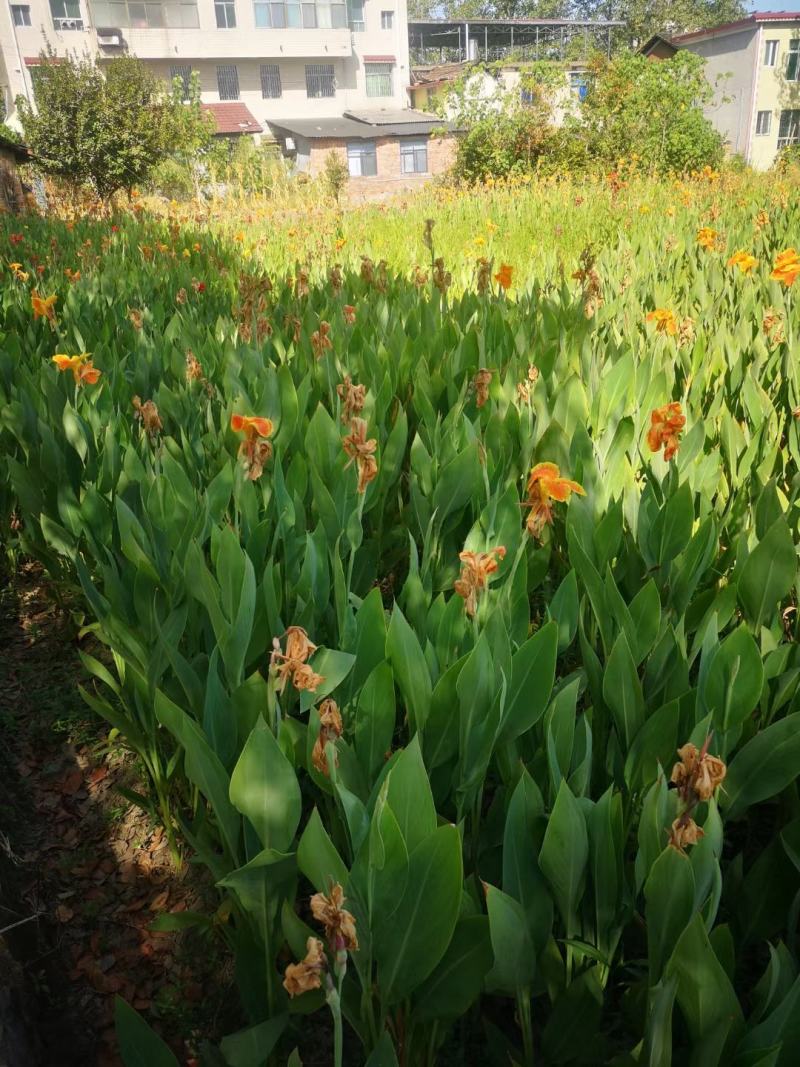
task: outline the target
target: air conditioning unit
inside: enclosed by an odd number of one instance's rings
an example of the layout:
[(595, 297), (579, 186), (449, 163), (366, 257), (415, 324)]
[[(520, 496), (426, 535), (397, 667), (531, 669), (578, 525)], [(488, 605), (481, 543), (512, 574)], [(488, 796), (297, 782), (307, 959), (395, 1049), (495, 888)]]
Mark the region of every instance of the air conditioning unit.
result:
[(121, 47), (122, 43), (122, 37), (120, 32), (98, 31), (97, 36), (98, 45), (102, 47)]
[(71, 30), (83, 30), (83, 19), (59, 18), (54, 20), (56, 30), (64, 31)]

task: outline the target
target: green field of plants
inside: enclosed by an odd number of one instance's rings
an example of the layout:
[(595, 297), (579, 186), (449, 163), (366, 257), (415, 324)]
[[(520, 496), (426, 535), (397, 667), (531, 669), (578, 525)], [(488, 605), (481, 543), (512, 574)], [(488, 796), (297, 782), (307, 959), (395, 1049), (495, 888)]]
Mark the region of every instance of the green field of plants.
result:
[[(137, 204), (107, 219), (0, 219), (0, 524), (8, 560), (37, 559), (103, 651), (83, 653), (85, 700), (141, 763), (149, 794), (135, 798), (163, 823), (176, 856), (206, 867), (220, 896), (217, 914), (159, 915), (160, 929), (197, 926), (224, 940), (235, 957), (243, 1028), (198, 1055), (203, 1067), (301, 1064), (300, 1039), (313, 1026), (320, 1061), (338, 1065), (581, 1064), (787, 1067), (800, 1060), (800, 661), (797, 607), (800, 432), (800, 201), (796, 178), (708, 173), (657, 185), (620, 170), (602, 180), (423, 193), (407, 202), (337, 211), (245, 206), (214, 219), (175, 205), (158, 216)], [(129, 1004), (118, 1002), (116, 1023), (125, 1064), (176, 1065), (176, 1056)]]

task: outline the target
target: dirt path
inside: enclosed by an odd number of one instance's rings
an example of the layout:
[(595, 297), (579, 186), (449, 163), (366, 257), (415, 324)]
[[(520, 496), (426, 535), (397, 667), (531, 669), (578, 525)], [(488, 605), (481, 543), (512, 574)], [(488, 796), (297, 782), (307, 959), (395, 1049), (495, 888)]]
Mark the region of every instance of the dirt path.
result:
[(0, 589), (0, 1062), (12, 1067), (118, 1067), (111, 1011), (116, 993), (128, 1000), (169, 1040), (182, 1063), (190, 1062), (195, 1040), (229, 1029), (235, 1006), (228, 961), (217, 939), (153, 932), (149, 928), (156, 914), (188, 910), (213, 912), (217, 901), (212, 887), (201, 883), (198, 869), (186, 863), (180, 873), (172, 863), (161, 828), (119, 794), (117, 786), (142, 790), (132, 758), (107, 742), (107, 732), (84, 705), (75, 685), (82, 677), (74, 622), (56, 608), (35, 568), (24, 567)]

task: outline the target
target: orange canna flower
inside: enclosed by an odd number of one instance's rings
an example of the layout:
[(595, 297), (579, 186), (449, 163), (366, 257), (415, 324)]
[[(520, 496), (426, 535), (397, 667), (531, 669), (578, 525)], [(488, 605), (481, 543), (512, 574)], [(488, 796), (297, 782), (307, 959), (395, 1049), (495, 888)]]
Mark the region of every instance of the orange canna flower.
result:
[(775, 261), (774, 268), (770, 276), (773, 279), (778, 281), (788, 288), (793, 285), (794, 281), (800, 274), (800, 256), (793, 247), (778, 254)]
[(497, 281), (498, 285), (505, 290), (507, 290), (512, 286), (513, 272), (513, 267), (507, 263), (502, 263), (498, 271), (494, 276), (495, 281)]
[(356, 320), (356, 308), (351, 305), (344, 305), (343, 309), (344, 319), (347, 325), (353, 325)]
[(573, 492), (585, 497), (585, 491), (579, 483), (562, 477), (558, 466), (551, 462), (542, 462), (533, 467), (528, 478), (526, 498), (522, 506), (531, 508), (526, 523), (526, 528), (532, 536), (539, 538), (545, 526), (553, 524), (551, 501), (567, 502)]
[(732, 256), (728, 260), (727, 266), (732, 267), (737, 267), (743, 274), (748, 275), (752, 272), (753, 268), (757, 266), (758, 261), (755, 257), (743, 250), (739, 250)]
[(245, 435), (238, 452), (249, 480), (254, 481), (258, 479), (263, 472), (264, 464), (272, 457), (272, 445), (267, 439), (272, 433), (273, 427), (271, 420), (265, 418), (232, 414), (231, 419), (231, 429), (235, 432), (241, 432)]
[(681, 404), (677, 402), (671, 402), (651, 412), (651, 426), (647, 435), (648, 446), (652, 452), (657, 452), (664, 446), (664, 460), (669, 462), (677, 452), (680, 444), (680, 435), (686, 423), (686, 419), (682, 412)]
[(477, 611), (477, 602), (478, 596), (487, 586), (490, 575), (496, 572), (499, 566), (498, 560), (503, 560), (506, 554), (505, 546), (499, 546), (486, 552), (462, 551), (459, 556), (462, 565), (460, 577), (454, 584), (454, 591), (465, 600), (465, 612), (470, 617), (474, 617)]
[(703, 227), (697, 232), (696, 239), (697, 243), (702, 247), (708, 250), (714, 249), (718, 234), (716, 230), (710, 227)]
[(646, 314), (646, 321), (655, 323), (657, 333), (664, 333), (670, 335), (676, 335), (678, 328), (674, 313), (670, 309), (659, 308)]
[(54, 329), (56, 324), (55, 305), (57, 298), (56, 294), (46, 297), (42, 297), (38, 292), (34, 291), (31, 295), (31, 304), (34, 315), (34, 319), (46, 318), (50, 324)]
[(64, 354), (56, 354), (51, 358), (61, 372), (71, 371), (78, 387), (87, 384), (96, 384), (101, 375), (101, 371), (94, 367), (88, 352), (80, 355), (69, 356)]
[(378, 467), (374, 454), (377, 447), (377, 439), (367, 439), (367, 423), (363, 418), (356, 417), (351, 420), (351, 433), (343, 438), (343, 449), (350, 459), (345, 468), (346, 469), (355, 461), (358, 472), (358, 485), (356, 490), (360, 493), (364, 493), (369, 483), (373, 481), (378, 473)]

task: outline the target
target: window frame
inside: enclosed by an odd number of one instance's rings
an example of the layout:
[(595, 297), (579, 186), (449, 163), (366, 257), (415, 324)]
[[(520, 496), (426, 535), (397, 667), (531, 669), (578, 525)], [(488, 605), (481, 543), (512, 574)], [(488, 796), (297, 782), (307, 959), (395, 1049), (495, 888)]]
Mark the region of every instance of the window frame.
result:
[(763, 65), (769, 68), (773, 68), (778, 65), (779, 43), (779, 39), (765, 39), (764, 55), (763, 60)]
[(381, 10), (381, 29), (390, 31), (394, 29), (394, 19), (395, 13), (393, 9)]
[[(237, 27), (237, 21), (235, 0), (214, 0), (214, 4), (216, 24), (216, 29), (231, 29)], [(221, 17), (223, 21), (220, 21)]]
[(366, 24), (364, 8), (364, 0), (348, 0), (347, 5), (347, 19), (349, 27), (352, 32), (365, 32), (366, 28)]
[[(364, 62), (365, 80), (365, 95), (370, 98), (387, 98), (394, 96), (394, 76), (395, 64), (380, 62)], [(388, 91), (383, 91), (388, 86)], [(378, 87), (376, 92), (376, 82)], [(375, 68), (383, 68), (378, 70)]]
[[(347, 164), (350, 177), (377, 177), (377, 147), (375, 139), (349, 141), (346, 145)], [(364, 160), (370, 161), (368, 171), (364, 171)], [(358, 160), (358, 171), (353, 170), (353, 163)]]
[(785, 75), (786, 81), (793, 82), (800, 81), (800, 39), (795, 38), (790, 41), (787, 51), (786, 70)]
[[(788, 109), (782, 109), (780, 114), (777, 146), (779, 150), (791, 145), (800, 144), (800, 108), (792, 108)], [(782, 132), (784, 128), (784, 116), (788, 117), (786, 122), (787, 132)], [(794, 120), (790, 117), (794, 115)]]
[[(48, 5), (53, 26), (57, 32), (74, 31), (84, 31), (84, 21), (81, 11), (80, 0), (49, 0)], [(74, 8), (78, 14), (69, 14), (69, 7)], [(56, 14), (56, 9), (60, 9), (64, 14)]]
[(305, 75), (307, 99), (328, 99), (336, 97), (336, 76), (334, 64), (305, 64)]
[[(400, 173), (404, 175), (429, 174), (428, 148), (429, 139), (425, 138), (405, 138), (400, 140)], [(406, 168), (406, 161), (410, 158), (413, 165), (411, 169)], [(421, 158), (425, 166), (421, 169), (417, 165)]]
[[(236, 101), (240, 99), (240, 88), (238, 74), (238, 68), (236, 64), (216, 64), (218, 97), (221, 102)], [(225, 96), (223, 93), (224, 80), (226, 77), (230, 79), (229, 83), (225, 87)], [(235, 95), (228, 95), (231, 93), (235, 93)]]
[[(260, 76), (262, 95), (262, 99), (280, 99), (282, 96), (282, 84), (279, 64), (260, 64)], [(272, 89), (277, 87), (277, 92), (267, 92), (271, 80)]]
[[(757, 111), (756, 120), (755, 135), (759, 137), (764, 136), (769, 136), (771, 132), (772, 111), (770, 109)], [(762, 128), (762, 117), (766, 115), (766, 128)]]
[[(32, 26), (31, 11), (31, 4), (10, 4), (11, 11), (12, 23), (15, 27), (28, 27)], [(17, 13), (20, 13), (21, 21), (17, 21)]]

